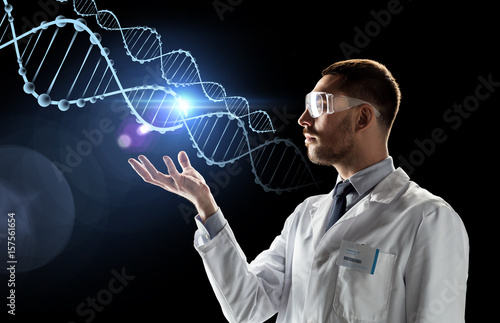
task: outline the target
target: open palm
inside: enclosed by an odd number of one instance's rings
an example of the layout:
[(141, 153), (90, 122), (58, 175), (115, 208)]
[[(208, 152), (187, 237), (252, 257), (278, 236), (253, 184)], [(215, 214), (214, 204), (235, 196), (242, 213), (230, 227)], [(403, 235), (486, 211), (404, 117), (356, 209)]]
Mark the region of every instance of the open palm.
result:
[(145, 182), (155, 185), (185, 198), (192, 202), (197, 208), (203, 220), (215, 212), (217, 209), (214, 199), (210, 192), (210, 190), (203, 177), (198, 171), (191, 166), (188, 156), (183, 150), (178, 155), (178, 161), (182, 168), (182, 173), (179, 173), (172, 160), (169, 156), (164, 156), (163, 159), (167, 167), (168, 175), (158, 171), (145, 156), (140, 155), (137, 160), (132, 158), (128, 161), (135, 171), (142, 177)]

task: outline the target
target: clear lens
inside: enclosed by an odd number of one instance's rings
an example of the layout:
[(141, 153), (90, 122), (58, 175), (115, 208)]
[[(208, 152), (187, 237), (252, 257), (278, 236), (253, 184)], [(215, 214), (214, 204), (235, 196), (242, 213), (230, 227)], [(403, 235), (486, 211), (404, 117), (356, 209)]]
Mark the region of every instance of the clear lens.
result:
[(319, 93), (310, 93), (306, 95), (306, 107), (313, 118), (317, 118), (318, 117), (322, 114), (324, 109), (327, 109), (327, 98), (325, 94)]

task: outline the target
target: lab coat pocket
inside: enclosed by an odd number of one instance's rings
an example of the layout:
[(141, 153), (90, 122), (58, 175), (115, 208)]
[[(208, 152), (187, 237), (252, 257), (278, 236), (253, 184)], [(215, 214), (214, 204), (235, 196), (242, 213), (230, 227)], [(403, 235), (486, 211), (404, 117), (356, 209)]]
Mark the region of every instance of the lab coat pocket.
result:
[(340, 316), (352, 320), (376, 322), (386, 319), (388, 311), (388, 307), (392, 286), (394, 269), (396, 257), (395, 255), (380, 252), (378, 258), (375, 271), (373, 275), (358, 270), (340, 266), (339, 267), (333, 305), (335, 312)]

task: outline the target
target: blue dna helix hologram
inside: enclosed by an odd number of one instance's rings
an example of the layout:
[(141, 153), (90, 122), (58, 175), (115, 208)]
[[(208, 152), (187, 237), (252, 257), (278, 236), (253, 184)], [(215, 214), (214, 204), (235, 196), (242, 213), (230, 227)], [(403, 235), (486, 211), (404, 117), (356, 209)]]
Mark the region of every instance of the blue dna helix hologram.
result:
[[(105, 31), (120, 33), (126, 53), (132, 61), (143, 64), (158, 60), (165, 85), (150, 84), (126, 87), (122, 84), (110, 55), (110, 50), (102, 45), (102, 37), (89, 28), (84, 18), (71, 19), (60, 16), (49, 22), (43, 22), (38, 26), (20, 35), (16, 33), (12, 5), (3, 0), (5, 13), (0, 23), (0, 50), (13, 44), (17, 56), (18, 72), (24, 82), (23, 91), (33, 96), (41, 107), (57, 106), (61, 111), (67, 111), (72, 105), (80, 108), (111, 96), (121, 96), (139, 124), (146, 125), (149, 130), (164, 133), (185, 127), (199, 158), (203, 158), (208, 165), (217, 165), (221, 167), (241, 159), (249, 160), (257, 184), (261, 185), (265, 191), (283, 192), (298, 189), (316, 184), (307, 160), (292, 140), (276, 138), (254, 147), (250, 145), (249, 132), (263, 133), (275, 131), (268, 113), (261, 110), (251, 111), (249, 102), (242, 96), (228, 96), (222, 84), (202, 80), (198, 64), (190, 52), (181, 49), (163, 53), (161, 35), (152, 27), (122, 27), (113, 12), (106, 10), (98, 10), (94, 0), (73, 0), (73, 10), (82, 17), (95, 17), (97, 24)], [(225, 111), (212, 112), (189, 117), (185, 108), (186, 102), (173, 88), (198, 86), (209, 101), (224, 104)], [(68, 0), (57, 0), (64, 3)]]

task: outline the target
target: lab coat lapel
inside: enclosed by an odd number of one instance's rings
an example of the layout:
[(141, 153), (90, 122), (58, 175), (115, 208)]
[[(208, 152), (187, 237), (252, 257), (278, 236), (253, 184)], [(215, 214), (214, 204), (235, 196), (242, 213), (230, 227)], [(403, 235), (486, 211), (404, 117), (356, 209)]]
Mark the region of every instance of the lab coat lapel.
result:
[(332, 197), (333, 191), (323, 197), (319, 200), (311, 205), (310, 213), (311, 219), (312, 235), (313, 241), (313, 245), (315, 249), (323, 236), (325, 232), (326, 227), (326, 223), (328, 216), (333, 201)]

